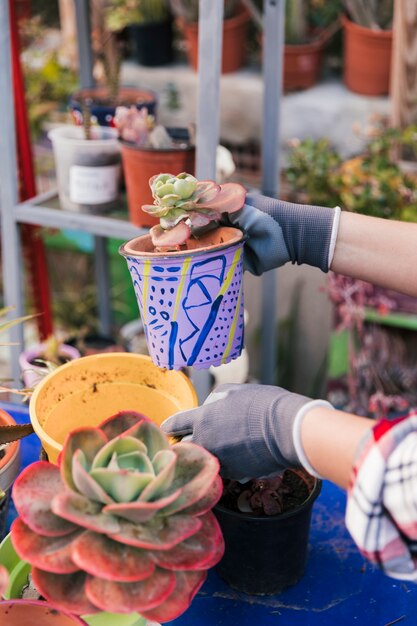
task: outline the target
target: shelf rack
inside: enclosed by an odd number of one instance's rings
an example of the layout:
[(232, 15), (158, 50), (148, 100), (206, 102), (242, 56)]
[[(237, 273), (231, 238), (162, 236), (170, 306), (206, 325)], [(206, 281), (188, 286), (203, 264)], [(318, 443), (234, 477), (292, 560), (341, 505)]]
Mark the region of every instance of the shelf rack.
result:
[[(94, 236), (95, 277), (97, 285), (99, 318), (102, 331), (107, 332), (111, 325), (108, 296), (109, 288), (106, 237), (128, 239), (143, 233), (140, 229), (120, 219), (69, 212), (57, 208), (54, 193), (41, 195), (20, 204), (18, 200), (18, 186), (14, 104), (13, 106), (9, 12), (9, 0), (0, 0), (0, 193), (2, 264), (5, 306), (15, 306), (15, 316), (24, 315), (23, 282), (23, 266), (19, 228), (20, 224), (31, 224), (62, 229), (72, 229), (90, 233)], [(199, 68), (196, 147), (196, 174), (198, 178), (215, 179), (216, 148), (219, 140), (219, 104), (224, 0), (200, 0), (199, 21)], [(264, 0), (264, 61), (263, 65), (264, 93), (262, 144), (262, 167), (263, 173), (262, 190), (266, 195), (276, 196), (278, 192), (279, 148), (279, 105), (282, 88), (283, 31), (286, 0)], [(263, 278), (262, 312), (261, 381), (272, 384), (276, 361), (275, 295), (277, 286), (275, 272), (269, 272)], [(90, 11), (89, 0), (74, 0), (75, 4), (81, 87), (93, 87), (93, 59), (90, 42)], [(11, 374), (16, 383), (20, 377), (18, 357), (24, 343), (22, 327), (18, 325), (10, 330), (11, 352)], [(192, 378), (201, 400), (206, 396), (209, 388), (208, 372), (198, 370)]]

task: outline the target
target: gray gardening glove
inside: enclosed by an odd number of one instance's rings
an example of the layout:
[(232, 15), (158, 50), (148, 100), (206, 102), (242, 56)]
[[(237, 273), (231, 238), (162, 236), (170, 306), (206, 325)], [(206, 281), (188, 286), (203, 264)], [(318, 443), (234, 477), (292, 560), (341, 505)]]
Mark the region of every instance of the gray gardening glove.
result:
[(244, 268), (254, 274), (259, 275), (268, 270), (279, 267), (290, 261), (294, 264), (306, 264), (320, 268), (324, 272), (328, 272), (333, 254), (337, 233), (340, 211), (338, 207), (334, 209), (316, 206), (293, 204), (251, 192), (247, 194), (244, 207), (238, 212), (225, 215), (224, 220), (230, 225), (240, 228), (249, 236), (245, 245)]
[(189, 440), (206, 448), (220, 460), (222, 477), (239, 479), (265, 476), (290, 466), (304, 466), (307, 470), (316, 475), (306, 459), (303, 451), (299, 432), (302, 418), (306, 411), (317, 405), (332, 406), (328, 403), (320, 400), (312, 401), (308, 398), (277, 387), (255, 384), (226, 384), (216, 388), (201, 407), (176, 414), (165, 420), (161, 426), (162, 430), (169, 435), (180, 436), (192, 435)]

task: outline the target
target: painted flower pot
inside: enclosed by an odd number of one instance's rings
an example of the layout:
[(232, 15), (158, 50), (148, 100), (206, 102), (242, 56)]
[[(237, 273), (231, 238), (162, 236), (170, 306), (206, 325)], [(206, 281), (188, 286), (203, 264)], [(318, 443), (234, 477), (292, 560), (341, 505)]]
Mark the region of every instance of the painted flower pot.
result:
[[(45, 366), (39, 365), (33, 363), (34, 360), (42, 360), (45, 343), (34, 346), (26, 350), (19, 355), (19, 363), (24, 384), (26, 388), (34, 388), (45, 376), (48, 372)], [(60, 355), (62, 359), (62, 363), (79, 358), (81, 356), (79, 351), (73, 346), (62, 344), (59, 349)]]
[(132, 240), (121, 247), (120, 252), (126, 259), (133, 283), (146, 336), (149, 352), (154, 363), (160, 368), (175, 369), (191, 366), (200, 369), (227, 363), (241, 354), (244, 340), (244, 319), (242, 275), (243, 233), (237, 229), (222, 226), (197, 239), (188, 239), (186, 251), (156, 253), (149, 234)]
[(36, 388), (31, 398), (29, 409), (31, 422), (51, 462), (56, 462), (66, 436), (71, 430), (84, 426), (96, 426), (111, 415), (123, 410), (132, 410), (142, 413), (159, 425), (165, 419), (176, 412), (196, 407), (198, 403), (196, 393), (190, 380), (181, 372), (164, 372), (154, 365), (149, 356), (126, 353), (107, 353), (103, 354), (87, 356), (65, 364), (47, 376)]
[[(6, 535), (6, 526), (12, 485), (19, 472), (20, 466), (20, 447), (19, 442), (12, 442), (6, 446), (3, 450), (0, 450), (0, 491), (5, 493), (4, 497), (0, 497), (0, 540)], [(0, 426), (8, 426), (16, 424), (13, 418), (5, 411), (0, 409)]]
[[(19, 557), (14, 548), (9, 533), (0, 544), (0, 562), (8, 571), (10, 580), (8, 589), (4, 595), (5, 600), (17, 599), (13, 603), (32, 603), (32, 601), (25, 600), (20, 600), (24, 588), (28, 583), (31, 565)], [(83, 616), (80, 618), (72, 616), (77, 621), (73, 622), (63, 622), (62, 626), (84, 625), (93, 626), (136, 626), (160, 626), (155, 622), (150, 622), (146, 620), (137, 613), (127, 614), (116, 614), (105, 612), (101, 612), (93, 615)], [(44, 626), (61, 626), (61, 622), (47, 622), (40, 619), (28, 622), (28, 625)], [(33, 601), (37, 604), (41, 604), (45, 608), (46, 602), (41, 602)], [(9, 626), (9, 622), (3, 621), (0, 618), (0, 623)], [(18, 622), (18, 626), (22, 626), (26, 623), (23, 620), (22, 623)], [(60, 614), (67, 614), (60, 610)]]
[(87, 626), (87, 623), (82, 619), (65, 611), (58, 609), (52, 605), (43, 601), (21, 600), (6, 600), (0, 602), (0, 623), (9, 626), (32, 626), (35, 624), (41, 626)]

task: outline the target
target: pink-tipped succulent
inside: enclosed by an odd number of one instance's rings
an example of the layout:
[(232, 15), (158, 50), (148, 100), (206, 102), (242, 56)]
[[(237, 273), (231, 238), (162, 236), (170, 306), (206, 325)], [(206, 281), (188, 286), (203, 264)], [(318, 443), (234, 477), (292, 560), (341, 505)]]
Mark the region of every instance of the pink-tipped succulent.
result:
[(9, 575), (8, 571), (4, 566), (0, 565), (0, 599), (3, 597), (6, 591), (9, 584)]
[(232, 213), (242, 208), (245, 200), (246, 190), (242, 185), (235, 183), (226, 183), (221, 186), (210, 180), (200, 182), (193, 176), (184, 172), (176, 176), (166, 173), (153, 176), (149, 182), (154, 200), (154, 205), (143, 205), (141, 209), (160, 220), (160, 225), (154, 226), (150, 231), (154, 246), (159, 250), (178, 250), (192, 235), (194, 230), (207, 226), (211, 221), (219, 221), (223, 213)]
[(44, 462), (35, 463), (24, 470), (16, 481), (13, 490), (13, 497), (19, 516), (12, 525), (11, 536), (14, 547), (21, 558), (31, 563), (33, 579), (38, 590), (45, 598), (61, 608), (80, 614), (94, 613), (102, 610), (117, 613), (138, 612), (148, 619), (163, 622), (174, 619), (186, 609), (205, 579), (207, 570), (220, 560), (224, 549), (222, 534), (211, 509), (222, 494), (218, 460), (196, 444), (182, 442), (172, 446), (159, 428), (139, 414), (123, 412), (107, 420), (98, 428), (83, 428), (70, 433), (65, 442), (58, 466)]
[(153, 129), (155, 125), (155, 120), (153, 116), (148, 113), (148, 109), (144, 107), (138, 110), (136, 106), (127, 107), (123, 106), (117, 107), (113, 121), (119, 133), (119, 137), (125, 141), (133, 143), (139, 146), (146, 146), (149, 139), (149, 134)]

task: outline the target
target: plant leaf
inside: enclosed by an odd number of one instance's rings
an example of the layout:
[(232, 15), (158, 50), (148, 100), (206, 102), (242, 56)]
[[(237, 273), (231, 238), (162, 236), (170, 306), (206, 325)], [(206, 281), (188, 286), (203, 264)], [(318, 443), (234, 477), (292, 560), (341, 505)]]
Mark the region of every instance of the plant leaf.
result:
[(156, 607), (169, 596), (170, 596), (176, 585), (175, 573), (166, 570), (156, 569), (152, 575), (143, 581), (139, 582), (125, 583), (104, 580), (97, 577), (92, 577), (87, 580), (86, 587), (86, 592), (89, 599), (96, 606), (103, 610), (118, 613), (129, 613), (137, 611), (141, 613), (146, 610)]
[(205, 208), (211, 208), (221, 213), (231, 213), (239, 210), (244, 206), (246, 195), (246, 189), (241, 185), (237, 183), (226, 183), (221, 186), (221, 190), (212, 201), (208, 201), (203, 198), (198, 202), (198, 207)]
[(98, 483), (111, 497), (116, 502), (130, 502), (137, 499), (143, 490), (154, 478), (153, 468), (149, 460), (144, 455), (144, 459), (148, 461), (151, 471), (141, 473), (127, 470), (122, 470), (116, 471), (105, 468), (98, 468), (91, 471), (91, 475)]
[(198, 518), (202, 521), (202, 526), (200, 530), (192, 536), (178, 544), (172, 550), (152, 552), (151, 556), (157, 565), (166, 569), (187, 571), (194, 570), (207, 569), (206, 563), (210, 563), (210, 566), (214, 565), (213, 560), (215, 557), (219, 561), (224, 551), (224, 542), (220, 527), (214, 515), (210, 512)]
[(72, 560), (78, 565), (78, 569), (82, 569), (89, 574), (108, 580), (114, 580), (120, 582), (131, 582), (143, 580), (151, 575), (155, 569), (155, 565), (148, 552), (117, 542), (102, 534), (98, 534), (91, 531), (86, 531), (73, 542), (71, 549)]
[(74, 562), (71, 557), (71, 546), (73, 542), (80, 534), (81, 530), (59, 537), (45, 537), (33, 532), (20, 518), (16, 518), (11, 527), (11, 537), (13, 545), (20, 558), (29, 562), (32, 566), (39, 567), (46, 571), (61, 574), (72, 573), (80, 569)]
[(176, 247), (185, 243), (191, 237), (191, 229), (184, 221), (180, 221), (174, 228), (167, 230), (162, 229), (160, 225), (153, 226), (150, 230), (153, 245), (157, 248)]
[(78, 492), (90, 499), (105, 504), (113, 503), (114, 501), (108, 494), (94, 479), (88, 471), (86, 471), (85, 466), (82, 461), (84, 455), (82, 450), (79, 449), (74, 453), (72, 467), (72, 476)]
[(25, 468), (15, 481), (12, 493), (15, 506), (22, 520), (35, 532), (45, 536), (54, 537), (64, 536), (74, 531), (76, 527), (71, 523), (54, 514), (51, 508), (51, 503), (56, 494), (64, 490), (64, 485), (61, 479), (59, 468), (48, 462), (40, 461)]
[(192, 572), (175, 572), (176, 582), (175, 589), (166, 600), (154, 609), (141, 611), (141, 614), (149, 620), (154, 620), (160, 622), (165, 622), (173, 620), (180, 616), (188, 608), (196, 594), (204, 582), (207, 576), (207, 571), (194, 571)]
[(170, 489), (182, 488), (182, 493), (176, 501), (161, 512), (161, 515), (169, 515), (180, 511), (199, 501), (209, 490), (219, 471), (219, 463), (216, 457), (200, 446), (189, 442), (180, 442), (173, 447), (177, 455), (176, 473)]
[(181, 490), (177, 490), (168, 496), (160, 498), (153, 502), (148, 502), (140, 501), (125, 503), (118, 503), (106, 505), (103, 509), (103, 512), (107, 512), (127, 520), (135, 524), (140, 524), (148, 521), (165, 506), (166, 506), (175, 500), (181, 492)]
[(82, 527), (91, 530), (101, 533), (113, 533), (120, 531), (120, 525), (117, 519), (111, 515), (102, 513), (102, 508), (100, 504), (89, 500), (83, 496), (70, 491), (66, 491), (59, 493), (53, 498), (51, 505), (53, 512), (57, 515)]
[(104, 433), (109, 440), (124, 433), (137, 424), (142, 421), (149, 421), (147, 417), (140, 413), (132, 411), (121, 411), (102, 422), (99, 427)]
[(106, 436), (103, 431), (93, 427), (84, 427), (73, 431), (67, 435), (60, 458), (61, 476), (66, 485), (75, 492), (79, 491), (76, 485), (72, 474), (73, 468), (73, 458), (76, 451), (81, 449), (85, 458), (87, 472), (89, 469), (97, 453), (108, 441)]
[(62, 609), (77, 614), (92, 614), (98, 611), (97, 607), (92, 604), (88, 598), (85, 591), (85, 584), (87, 577), (86, 573), (78, 571), (72, 574), (58, 574), (46, 572), (37, 568), (32, 568), (32, 576), (35, 587), (44, 598), (48, 601)]
[(164, 518), (156, 517), (144, 525), (139, 524), (135, 525), (120, 520), (120, 531), (116, 532), (108, 533), (111, 538), (126, 544), (141, 548), (145, 548), (153, 550), (167, 550), (175, 546), (180, 542), (196, 533), (201, 528), (202, 524), (201, 519), (182, 515), (173, 515), (170, 517)]

